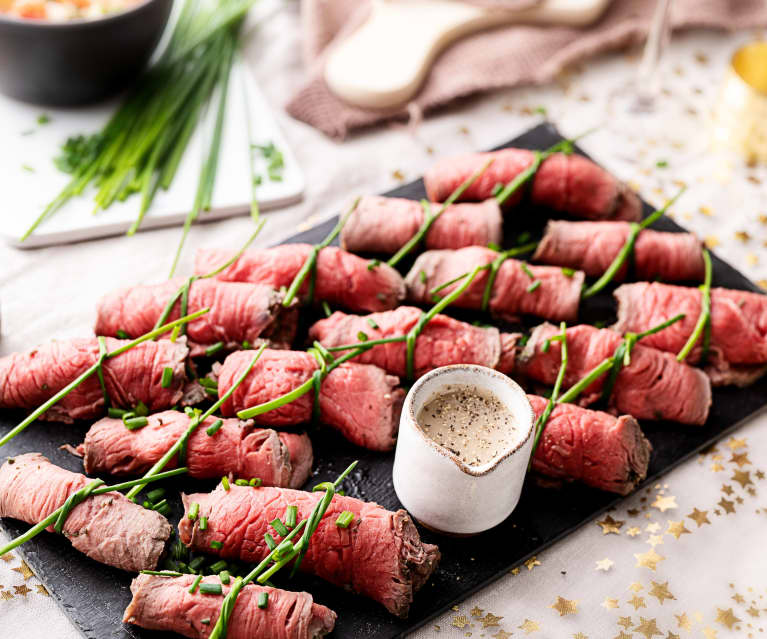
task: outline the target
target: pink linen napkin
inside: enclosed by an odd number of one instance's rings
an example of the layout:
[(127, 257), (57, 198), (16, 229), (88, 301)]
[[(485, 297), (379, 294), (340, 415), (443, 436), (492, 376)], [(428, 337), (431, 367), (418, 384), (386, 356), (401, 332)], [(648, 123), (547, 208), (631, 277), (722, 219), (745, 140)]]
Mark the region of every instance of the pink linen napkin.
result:
[[(518, 25), (497, 28), (465, 37), (443, 52), (433, 66), (422, 88), (412, 101), (417, 110), (424, 112), (446, 104), (454, 99), (483, 91), (523, 84), (548, 82), (566, 66), (601, 52), (641, 41), (646, 37), (656, 0), (614, 0), (598, 22), (587, 28)], [(370, 10), (370, 0), (303, 0), (302, 9), (305, 57), (310, 79), (290, 100), (286, 108), (292, 116), (311, 125), (332, 137), (343, 138), (352, 131), (391, 119), (406, 119), (409, 105), (385, 110), (365, 109), (346, 104), (329, 91), (321, 75), (328, 46), (345, 37), (364, 21)], [(671, 5), (671, 21), (673, 29), (696, 27), (734, 29), (767, 25), (767, 2), (763, 0), (674, 0)], [(484, 4), (500, 5), (502, 0), (472, 0)], [(523, 7), (530, 3), (519, 0)]]

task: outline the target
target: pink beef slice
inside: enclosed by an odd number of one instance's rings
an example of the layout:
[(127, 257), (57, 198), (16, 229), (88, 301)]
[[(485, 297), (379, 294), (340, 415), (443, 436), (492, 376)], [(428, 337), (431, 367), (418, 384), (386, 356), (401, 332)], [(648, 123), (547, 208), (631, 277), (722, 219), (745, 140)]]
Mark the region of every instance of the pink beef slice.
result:
[[(401, 274), (385, 263), (369, 269), (370, 261), (336, 247), (328, 247), (320, 251), (317, 263), (315, 299), (321, 300), (353, 310), (370, 312), (386, 310), (396, 307), (406, 294)], [(259, 283), (268, 285), (275, 289), (289, 286), (311, 254), (312, 246), (307, 244), (284, 244), (272, 248), (247, 250), (235, 263), (216, 276), (220, 280)], [(235, 255), (234, 251), (223, 250), (200, 250), (197, 254), (195, 266), (196, 274), (206, 273)], [(308, 276), (300, 292), (307, 292), (310, 280)]]
[[(306, 481), (312, 462), (312, 447), (307, 435), (278, 434), (275, 430), (254, 428), (253, 422), (227, 418), (212, 437), (205, 432), (217, 419), (210, 417), (191, 434), (187, 444), (185, 465), (189, 467), (189, 476), (196, 478), (208, 478), (231, 474), (240, 478), (259, 478), (267, 485), (299, 487)], [(105, 473), (120, 475), (141, 475), (151, 468), (181, 436), (189, 427), (190, 419), (186, 414), (176, 411), (166, 411), (149, 415), (147, 426), (136, 430), (127, 430), (121, 419), (103, 418), (91, 427), (78, 451), (82, 454), (86, 474)], [(174, 456), (166, 468), (176, 467), (178, 461)]]
[[(398, 378), (375, 366), (353, 363), (345, 363), (330, 372), (321, 384), (320, 401), (320, 421), (340, 431), (343, 436), (356, 445), (375, 450), (389, 450), (393, 448), (405, 393), (399, 386)], [(222, 415), (231, 416), (242, 410), (277, 398), (293, 390), (311, 378), (318, 365), (317, 360), (309, 353), (298, 351), (279, 351), (266, 349), (247, 377), (221, 407)], [(258, 416), (258, 422), (267, 426), (282, 427), (309, 422), (312, 418), (313, 392), (309, 391), (289, 404)], [(218, 388), (221, 397), (243, 373), (254, 355), (254, 351), (239, 351), (229, 355), (220, 370)]]
[[(545, 206), (576, 217), (595, 220), (612, 219), (635, 221), (641, 216), (641, 202), (635, 193), (611, 174), (585, 157), (575, 154), (569, 155), (557, 153), (544, 160), (533, 179), (530, 194), (531, 203)], [(465, 181), (492, 158), (492, 163), (462, 195), (461, 200), (476, 201), (492, 198), (497, 184), (507, 184), (534, 163), (534, 152), (524, 149), (504, 149), (498, 151), (482, 153), (473, 153), (441, 159), (426, 172), (424, 179), (428, 197), (435, 201), (443, 201)], [(504, 205), (513, 207), (519, 204), (526, 189), (520, 189)]]
[[(436, 568), (440, 555), (437, 546), (423, 543), (409, 515), (403, 510), (389, 511), (374, 503), (367, 503), (354, 498), (335, 495), (311, 540), (307, 553), (301, 565), (302, 570), (377, 601), (393, 614), (406, 618), (415, 592), (419, 590)], [(308, 518), (317, 502), (325, 494), (284, 489), (231, 486), (228, 492), (220, 486), (210, 493), (183, 495), (185, 507), (195, 502), (200, 504), (199, 514), (208, 517), (207, 530), (199, 530), (199, 521), (183, 517), (178, 529), (182, 542), (194, 550), (216, 554), (222, 558), (258, 562), (270, 552), (263, 535), (268, 532), (278, 539), (278, 534), (268, 525), (275, 517), (283, 517), (288, 504), (297, 506), (299, 521)], [(336, 519), (344, 510), (354, 513), (354, 521), (347, 529), (336, 526)], [(222, 549), (211, 549), (211, 541), (221, 541)]]
[[(220, 342), (229, 350), (241, 347), (243, 340), (254, 344), (260, 338), (270, 339), (278, 347), (289, 347), (295, 336), (298, 314), (297, 304), (288, 309), (282, 305), (283, 296), (268, 285), (202, 279), (191, 283), (187, 308), (188, 315), (208, 307), (210, 312), (187, 324), (186, 329), (192, 356), (203, 356), (207, 347)], [(137, 286), (114, 291), (103, 298), (99, 304), (95, 331), (97, 335), (117, 336), (118, 331), (124, 331), (133, 338), (153, 330), (167, 304), (184, 283), (184, 278), (176, 278), (161, 284)], [(175, 305), (167, 321), (171, 321), (180, 317), (180, 299)]]
[[(110, 492), (99, 495), (92, 495), (74, 508), (65, 520), (63, 533), (76, 549), (95, 560), (128, 571), (154, 570), (172, 529), (167, 520), (157, 512), (137, 505), (118, 492)], [(0, 517), (9, 517), (33, 524), (40, 522), (63, 504), (69, 496), (93, 481), (82, 474), (74, 473), (54, 465), (40, 453), (27, 453), (7, 460), (0, 468)], [(53, 525), (46, 530), (53, 533)]]
[[(104, 361), (103, 370), (106, 387), (111, 402), (115, 407), (131, 408), (141, 401), (153, 412), (171, 407), (181, 399), (186, 378), (185, 366), (188, 350), (184, 340), (180, 339), (175, 343), (168, 340), (147, 341), (113, 358)], [(83, 339), (55, 340), (25, 353), (15, 353), (0, 359), (0, 408), (34, 409), (52, 397), (98, 361), (99, 355), (97, 338)], [(76, 419), (93, 419), (104, 412), (103, 392), (95, 374), (84, 381), (45, 413), (41, 418), (69, 423)], [(107, 351), (112, 351), (129, 342), (107, 337)], [(169, 388), (162, 388), (163, 371), (166, 367), (174, 371)]]
[[(646, 346), (637, 345), (632, 349), (630, 365), (622, 367), (611, 394), (610, 403), (618, 412), (633, 415), (636, 419), (667, 420), (694, 425), (702, 425), (706, 421), (711, 403), (711, 388), (709, 380), (703, 372), (676, 360), (674, 356)], [(568, 362), (564, 382), (564, 388), (572, 386), (606, 358), (612, 356), (622, 340), (621, 334), (609, 329), (600, 329), (587, 325), (578, 325), (567, 329)], [(543, 344), (560, 330), (553, 325), (546, 323), (536, 327), (517, 361), (518, 370), (533, 380), (553, 386), (561, 364), (560, 342), (550, 341), (548, 351), (543, 352)], [(586, 406), (599, 399), (606, 376), (602, 375), (580, 395), (579, 404)]]
[[(435, 368), (453, 364), (476, 364), (494, 368), (500, 359), (500, 335), (495, 327), (482, 328), (439, 314), (426, 324), (416, 341), (414, 360), (415, 375), (420, 376)], [(409, 306), (402, 306), (394, 310), (363, 316), (335, 312), (328, 318), (316, 322), (310, 329), (310, 338), (318, 341), (328, 348), (357, 342), (359, 333), (364, 332), (370, 340), (406, 335), (417, 323), (421, 315), (421, 309)], [(378, 345), (358, 356), (354, 361), (375, 365), (394, 375), (406, 376), (407, 347), (404, 342)]]
[[(643, 434), (637, 421), (630, 415), (614, 416), (605, 412), (590, 410), (571, 404), (555, 405), (547, 421), (533, 460), (533, 470), (547, 476), (567, 480), (576, 480), (599, 489), (625, 495), (631, 492), (637, 484), (646, 477), (652, 447)], [(548, 403), (546, 398), (529, 394), (529, 399), (537, 418), (542, 415)]]
[[(627, 240), (631, 231), (631, 223), (616, 221), (592, 222), (573, 222), (553, 220), (548, 223), (543, 237), (533, 257), (534, 261), (582, 270), (588, 275), (598, 277), (604, 273), (619, 253)], [(669, 281), (703, 281), (704, 267), (701, 241), (693, 234), (664, 232), (646, 229), (639, 233), (633, 251), (633, 273), (636, 278), (651, 280), (658, 278)], [(627, 263), (616, 275), (616, 281), (626, 279)]]
[[(318, 639), (333, 631), (337, 615), (325, 606), (314, 603), (312, 596), (305, 592), (295, 592), (249, 584), (239, 592), (227, 628), (226, 639)], [(189, 591), (195, 579), (194, 574), (172, 578), (141, 574), (131, 584), (132, 599), (125, 611), (123, 621), (146, 629), (172, 632), (193, 639), (204, 639), (209, 636), (217, 621), (221, 610), (222, 597), (199, 593), (199, 587), (193, 595)], [(217, 576), (206, 576), (200, 583), (221, 584), (224, 596), (230, 592), (230, 586), (222, 584)], [(258, 606), (258, 597), (263, 592), (268, 593), (268, 606), (262, 610)]]
[[(501, 265), (494, 280), (488, 308), (493, 315), (509, 321), (515, 321), (521, 315), (533, 315), (547, 319), (571, 321), (576, 320), (584, 277), (583, 272), (578, 271), (571, 276), (566, 275), (560, 267), (544, 266), (527, 266), (533, 275), (533, 279), (523, 270), (522, 262), (508, 258)], [(496, 251), (482, 247), (468, 247), (463, 249), (426, 251), (419, 256), (406, 277), (408, 300), (415, 303), (427, 305), (433, 304), (432, 289), (471, 271), (476, 267), (490, 264), (499, 255)], [(471, 285), (452, 305), (472, 309), (480, 309), (489, 274), (488, 269), (478, 273)], [(439, 294), (444, 296), (462, 285), (460, 281), (441, 290)], [(542, 283), (532, 292), (527, 290), (536, 280)]]
[[(424, 221), (424, 208), (418, 200), (377, 196), (367, 196), (362, 198), (341, 232), (341, 244), (344, 249), (354, 252), (393, 254), (405, 245), (417, 233)], [(432, 223), (424, 239), (424, 246), (428, 249), (453, 249), (476, 245), (481, 246), (502, 241), (502, 215), (497, 203), (493, 198), (479, 203), (466, 203), (450, 205)], [(438, 203), (430, 203), (432, 214), (437, 214), (442, 205)]]

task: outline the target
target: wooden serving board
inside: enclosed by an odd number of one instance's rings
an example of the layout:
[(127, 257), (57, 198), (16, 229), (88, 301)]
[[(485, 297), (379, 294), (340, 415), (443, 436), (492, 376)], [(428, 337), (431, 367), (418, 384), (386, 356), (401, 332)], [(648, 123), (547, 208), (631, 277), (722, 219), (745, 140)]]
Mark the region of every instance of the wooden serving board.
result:
[[(403, 636), (487, 584), (619, 502), (622, 498), (574, 483), (557, 489), (540, 487), (532, 477), (525, 485), (520, 503), (510, 518), (493, 530), (469, 539), (445, 538), (421, 529), (425, 541), (439, 544), (443, 557), (440, 567), (416, 598), (408, 620), (399, 620), (387, 614), (380, 605), (303, 575), (290, 582), (277, 581), (290, 589), (307, 589), (317, 600), (338, 612), (338, 622), (333, 637), (340, 639), (386, 639)], [(63, 537), (45, 533), (20, 548), (20, 552), (85, 637), (92, 639), (147, 639), (171, 636), (121, 624), (122, 613), (130, 599), (129, 586), (132, 575), (98, 564), (77, 553)], [(663, 474), (734, 429), (767, 404), (767, 378), (748, 388), (715, 388), (713, 405), (708, 422), (702, 427), (687, 427), (676, 424), (644, 422), (641, 426), (654, 447), (646, 485), (651, 485)], [(315, 469), (309, 485), (336, 477), (353, 459), (361, 460), (358, 469), (345, 485), (348, 494), (377, 502), (390, 509), (401, 507), (392, 488), (391, 473), (393, 454), (379, 454), (355, 448), (340, 438), (333, 430), (311, 428), (315, 452)], [(57, 448), (63, 443), (78, 444), (87, 430), (88, 424), (66, 425), (36, 423), (2, 449), (2, 457), (32, 451), (40, 451), (56, 463), (76, 471), (81, 470), (80, 460)], [(506, 217), (506, 246), (523, 230), (539, 233), (548, 213), (541, 210), (517, 215), (521, 225), (516, 225), (514, 211)], [(504, 145), (543, 149), (562, 139), (554, 128), (543, 124)], [(757, 291), (751, 281), (714, 256), (714, 283), (718, 286)], [(581, 315), (583, 321), (609, 320), (613, 310), (609, 293), (585, 302)], [(183, 478), (168, 482), (169, 492), (213, 489), (213, 483)], [(318, 243), (336, 223), (333, 219), (290, 240)], [(394, 190), (390, 195), (418, 198), (425, 196), (421, 180)], [(8, 519), (0, 521), (3, 528), (14, 537), (28, 529), (27, 525)], [(0, 413), (0, 433), (6, 432), (21, 418), (21, 414)], [(657, 226), (665, 230), (682, 231), (672, 220), (664, 219)], [(172, 520), (175, 524), (181, 514), (180, 500), (174, 499)], [(535, 228), (524, 228), (521, 223), (533, 219), (540, 221)], [(461, 313), (460, 318), (477, 318), (479, 314)], [(652, 210), (645, 204), (645, 215)]]

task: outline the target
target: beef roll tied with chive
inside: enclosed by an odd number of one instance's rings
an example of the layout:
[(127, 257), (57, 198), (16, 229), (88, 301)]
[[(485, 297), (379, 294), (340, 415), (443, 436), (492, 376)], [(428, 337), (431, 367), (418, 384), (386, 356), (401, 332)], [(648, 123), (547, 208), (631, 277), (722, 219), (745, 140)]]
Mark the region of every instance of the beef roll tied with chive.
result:
[[(136, 572), (155, 568), (173, 528), (161, 514), (134, 503), (118, 492), (108, 492), (97, 495), (91, 495), (72, 509), (64, 523), (62, 532), (74, 548), (96, 561), (128, 571)], [(40, 522), (64, 504), (68, 497), (93, 481), (84, 475), (72, 472), (55, 465), (39, 453), (28, 453), (8, 459), (0, 468), (0, 517), (9, 517), (33, 524)], [(53, 533), (53, 525), (47, 529)]]
[[(228, 594), (231, 585), (223, 585), (217, 576), (203, 577), (199, 584), (221, 585), (222, 596), (201, 593), (199, 587), (191, 594), (190, 589), (196, 579), (194, 575), (171, 577), (143, 574), (135, 578), (131, 585), (132, 600), (125, 611), (123, 621), (146, 629), (173, 632), (192, 639), (200, 639), (208, 636), (219, 618), (223, 597)], [(225, 632), (227, 639), (320, 639), (333, 630), (337, 616), (331, 609), (315, 603), (311, 595), (305, 592), (292, 592), (248, 583), (239, 593)], [(265, 592), (268, 596), (266, 607), (259, 607), (259, 598)]]
[[(393, 449), (405, 392), (399, 386), (399, 379), (374, 366), (354, 363), (345, 363), (329, 372), (321, 384), (319, 398), (319, 421), (337, 430), (347, 439), (356, 445), (375, 450), (385, 451)], [(280, 398), (310, 380), (319, 367), (317, 359), (308, 352), (274, 350), (266, 349), (244, 380), (221, 406), (221, 414), (231, 416), (245, 409)], [(259, 424), (278, 428), (306, 423), (312, 420), (314, 400), (313, 389), (281, 406), (255, 417)], [(254, 351), (238, 351), (229, 355), (218, 370), (218, 394), (222, 397), (245, 370), (253, 357)]]
[[(366, 596), (380, 603), (391, 613), (406, 618), (415, 593), (426, 583), (441, 557), (437, 546), (423, 543), (411, 518), (405, 510), (389, 511), (376, 504), (335, 494), (311, 539), (300, 569), (337, 585)], [(183, 543), (195, 551), (212, 553), (222, 558), (258, 562), (271, 551), (264, 536), (268, 532), (279, 544), (282, 537), (270, 522), (284, 518), (288, 505), (297, 506), (297, 522), (308, 518), (317, 502), (324, 497), (325, 492), (308, 492), (276, 488), (255, 488), (233, 485), (226, 487), (221, 484), (212, 492), (181, 496), (187, 512), (179, 524), (179, 535)], [(353, 520), (346, 528), (337, 524), (338, 516), (345, 511), (352, 513)], [(193, 520), (187, 514), (194, 503), (199, 504), (199, 516)], [(205, 529), (201, 531), (199, 522), (202, 516), (207, 517)]]
[[(208, 417), (190, 436), (187, 443), (184, 464), (189, 468), (189, 476), (197, 478), (211, 478), (229, 474), (242, 478), (259, 478), (265, 486), (301, 487), (307, 479), (313, 462), (312, 444), (307, 435), (256, 428), (251, 420), (223, 419)], [(82, 455), (86, 473), (107, 473), (117, 475), (142, 475), (156, 463), (190, 426), (190, 418), (185, 413), (171, 410), (149, 415), (145, 426), (134, 430), (127, 429), (121, 419), (103, 418), (90, 428), (77, 452)], [(176, 456), (166, 465), (166, 469), (175, 468), (178, 464)]]
[[(112, 406), (129, 409), (142, 402), (151, 411), (160, 411), (171, 407), (182, 399), (186, 377), (185, 365), (189, 352), (184, 337), (173, 343), (169, 340), (147, 341), (103, 362), (102, 366), (106, 392)], [(99, 361), (99, 346), (97, 338), (83, 339), (53, 340), (25, 353), (16, 353), (0, 358), (0, 408), (34, 409), (43, 404)], [(76, 419), (91, 419), (101, 416), (105, 411), (104, 395), (97, 375), (93, 373), (39, 418), (70, 423)], [(106, 337), (106, 349), (111, 352), (129, 343), (126, 341)]]
[[(314, 299), (355, 311), (375, 312), (395, 308), (405, 296), (405, 287), (401, 275), (393, 268), (385, 264), (376, 264), (339, 248), (330, 246), (320, 250), (316, 264)], [(311, 254), (313, 246), (307, 244), (283, 244), (272, 248), (247, 250), (232, 264), (216, 276), (218, 280), (256, 283), (265, 284), (275, 289), (288, 288)], [(198, 250), (195, 263), (195, 273), (202, 274), (209, 272), (236, 255), (234, 250)], [(307, 277), (299, 291), (301, 295), (307, 295), (311, 282), (311, 277)]]
[[(199, 279), (190, 285), (186, 314), (193, 313), (208, 307), (210, 311), (185, 325), (192, 357), (205, 355), (207, 350), (220, 343), (226, 351), (241, 348), (243, 343), (255, 344), (259, 338), (268, 339), (274, 348), (289, 348), (295, 336), (298, 316), (298, 305), (282, 306), (283, 295), (267, 285), (220, 281), (212, 279)], [(95, 331), (97, 335), (119, 336), (123, 333), (135, 337), (151, 331), (159, 320), (166, 306), (184, 283), (185, 278), (175, 278), (161, 284), (136, 286), (114, 291), (103, 298), (99, 304)], [(177, 319), (181, 314), (181, 302), (179, 298), (165, 322)]]

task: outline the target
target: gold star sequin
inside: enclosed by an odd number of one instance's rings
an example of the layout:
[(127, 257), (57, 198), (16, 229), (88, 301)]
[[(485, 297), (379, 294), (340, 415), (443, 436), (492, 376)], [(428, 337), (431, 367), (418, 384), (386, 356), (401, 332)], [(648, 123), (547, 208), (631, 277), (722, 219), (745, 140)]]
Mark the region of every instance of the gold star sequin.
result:
[(499, 621), (504, 618), (501, 616), (496, 616), (489, 612), (479, 620), (482, 624), (482, 628), (495, 627), (499, 626)]
[(642, 592), (643, 588), (642, 584), (638, 582), (634, 582), (627, 588), (630, 590), (635, 593)]
[(724, 466), (717, 462), (711, 465), (711, 470), (714, 472), (719, 472), (723, 470), (724, 470)]
[(630, 617), (628, 616), (624, 616), (626, 617), (619, 617), (617, 624), (625, 629), (629, 629), (630, 627), (634, 625)]
[(635, 526), (628, 529), (627, 528), (626, 534), (631, 537), (634, 537), (640, 534), (641, 534), (641, 529)]
[(645, 531), (652, 533), (657, 533), (660, 529), (660, 525), (657, 523), (650, 523), (652, 524), (648, 524), (645, 528)]
[(577, 613), (577, 600), (569, 600), (565, 599), (558, 595), (556, 601), (548, 607), (558, 611), (560, 616), (563, 616)]
[(717, 639), (717, 635), (718, 635), (717, 631), (708, 626), (706, 626), (703, 630), (703, 632), (705, 639)]
[(729, 485), (723, 484), (720, 491), (729, 496), (732, 495), (733, 491), (732, 487)]
[(474, 617), (480, 617), (484, 614), (484, 610), (476, 606), (470, 611), (470, 615)]
[(627, 515), (631, 517), (637, 516), (640, 512), (640, 510), (638, 509), (628, 509), (627, 511)]
[(750, 471), (735, 470), (731, 479), (741, 484), (742, 488), (744, 488), (749, 484), (753, 485), (753, 482), (750, 476)]
[(573, 635), (573, 639), (588, 639), (588, 638), (585, 634), (581, 632), (578, 632)]
[(524, 622), (517, 628), (523, 630), (527, 635), (540, 630), (539, 624), (535, 621), (525, 618)]
[(707, 515), (708, 511), (701, 511), (694, 507), (694, 511), (686, 516), (696, 522), (699, 529), (702, 525), (712, 523), (708, 520)]
[(656, 635), (662, 635), (659, 629), (655, 618), (647, 619), (640, 616), (640, 624), (632, 630), (633, 632), (643, 634), (647, 639), (651, 639)]
[(532, 557), (525, 561), (524, 564), (527, 567), (528, 571), (532, 571), (535, 566), (537, 566), (541, 565), (541, 562), (537, 560), (537, 556), (532, 556)]
[(682, 613), (681, 615), (674, 615), (677, 620), (677, 627), (687, 630), (692, 630), (692, 623), (686, 613)]
[(612, 598), (607, 598), (602, 602), (601, 606), (607, 609), (614, 609), (618, 608), (619, 604), (618, 599)]
[(510, 571), (512, 575), (518, 575), (520, 571), (520, 569), (519, 567), (515, 567)]
[(750, 465), (751, 463), (748, 457), (748, 453), (744, 451), (745, 452), (737, 453), (733, 452), (733, 453), (729, 461), (738, 465), (739, 468), (741, 468), (745, 465)]
[(674, 633), (672, 633), (669, 629), (667, 636), (666, 635), (665, 639), (680, 639), (680, 637), (678, 634)]
[(13, 586), (16, 595), (20, 595), (25, 597), (29, 593), (33, 591), (25, 585), (27, 584), (23, 584), (18, 586)]
[(453, 618), (451, 625), (460, 629), (462, 629), (469, 625), (470, 621), (466, 615), (458, 615)]
[(653, 547), (663, 544), (663, 539), (662, 535), (652, 535), (648, 538), (647, 543), (649, 544)]
[(491, 636), (495, 639), (509, 639), (512, 635), (512, 633), (509, 633), (503, 630), (499, 630), (496, 634)]
[(738, 439), (731, 437), (725, 444), (733, 451), (746, 446), (746, 439)]
[(608, 571), (614, 564), (614, 562), (608, 558), (604, 558), (596, 561), (596, 570), (604, 571)]
[(13, 598), (13, 595), (9, 592), (11, 591), (0, 591), (0, 597), (4, 600), (9, 600)]
[(746, 611), (750, 616), (755, 617), (759, 617), (759, 610), (757, 609), (752, 605)]
[(678, 522), (670, 521), (668, 523), (668, 527), (666, 533), (672, 535), (678, 540), (682, 534), (691, 534), (689, 530), (685, 526), (683, 520)]
[(1, 556), (0, 557), (4, 562), (11, 562), (14, 557), (12, 553), (8, 552)]
[(646, 608), (646, 604), (644, 598), (639, 596), (635, 594), (628, 602), (629, 604), (633, 606), (636, 611), (640, 608)]
[(596, 524), (600, 526), (604, 535), (611, 534), (620, 534), (620, 529), (625, 522), (623, 521), (614, 520), (609, 514), (601, 521), (597, 521)]
[(659, 603), (662, 605), (666, 599), (672, 600), (677, 598), (668, 590), (668, 580), (662, 584), (657, 582), (651, 581), (652, 587), (649, 591), (649, 595), (654, 597), (658, 599)]
[(26, 562), (22, 560), (19, 566), (12, 569), (12, 570), (20, 573), (25, 581), (35, 575), (31, 570)]
[(633, 554), (637, 560), (636, 567), (641, 567), (643, 566), (655, 571), (658, 563), (666, 558), (665, 557), (657, 553), (653, 547), (647, 553), (639, 554)]
[(618, 635), (617, 635), (612, 639), (632, 639), (632, 635), (628, 634), (623, 631), (619, 631)]
[(673, 509), (677, 508), (676, 500), (676, 496), (664, 496), (658, 495), (655, 500), (651, 505), (651, 506), (659, 509), (660, 511), (665, 513), (666, 510)]
[(726, 609), (721, 609), (717, 607), (717, 616), (715, 621), (723, 625), (728, 629), (732, 629), (735, 624), (742, 621), (734, 615), (732, 608)]
[(35, 587), (38, 594), (40, 594), (44, 596), (50, 596), (49, 592), (47, 590), (44, 585), (38, 583)]
[(725, 512), (730, 514), (735, 513), (734, 502), (722, 498), (717, 503)]
[(757, 479), (761, 480), (765, 478), (765, 473), (761, 470), (757, 470), (755, 473)]
[(731, 597), (736, 603), (741, 604), (745, 603), (745, 599), (738, 593), (736, 593)]

